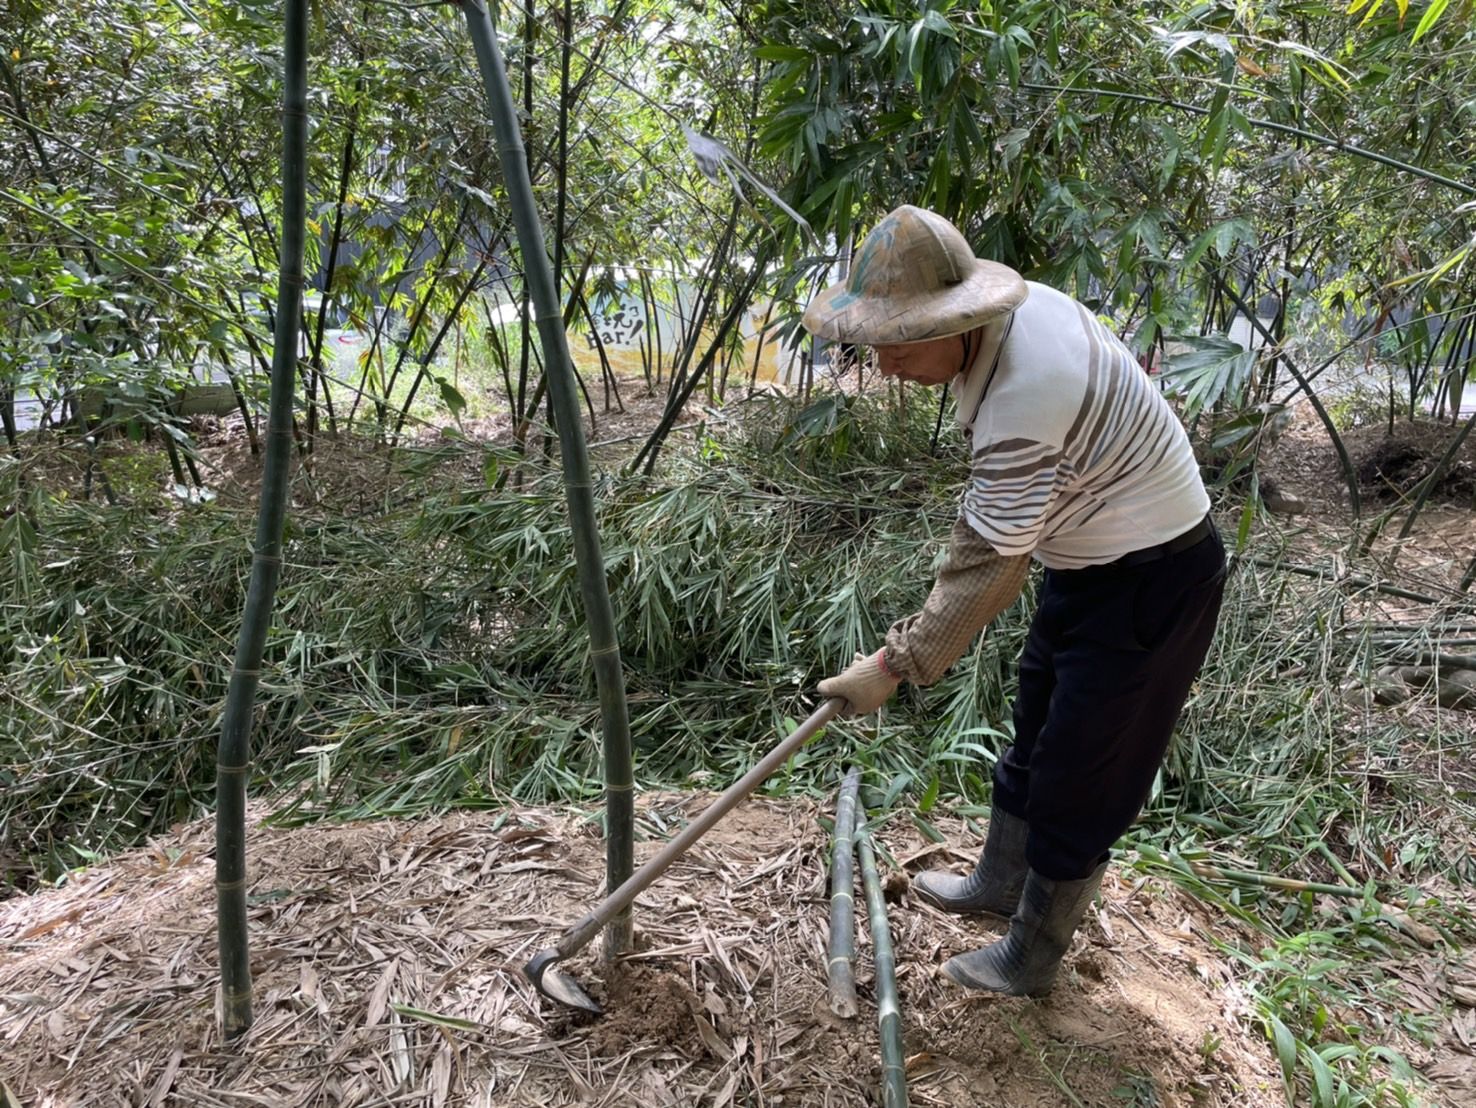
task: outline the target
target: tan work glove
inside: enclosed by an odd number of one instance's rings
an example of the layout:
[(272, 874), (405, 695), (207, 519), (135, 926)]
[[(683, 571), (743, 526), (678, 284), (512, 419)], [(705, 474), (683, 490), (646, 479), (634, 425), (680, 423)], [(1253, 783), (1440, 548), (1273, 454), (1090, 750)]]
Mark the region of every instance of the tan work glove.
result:
[(853, 663), (840, 674), (819, 682), (818, 689), (821, 695), (830, 698), (839, 697), (848, 701), (842, 716), (866, 715), (876, 710), (891, 697), (900, 682), (900, 678), (893, 676), (887, 668), (884, 648), (872, 655), (856, 654)]

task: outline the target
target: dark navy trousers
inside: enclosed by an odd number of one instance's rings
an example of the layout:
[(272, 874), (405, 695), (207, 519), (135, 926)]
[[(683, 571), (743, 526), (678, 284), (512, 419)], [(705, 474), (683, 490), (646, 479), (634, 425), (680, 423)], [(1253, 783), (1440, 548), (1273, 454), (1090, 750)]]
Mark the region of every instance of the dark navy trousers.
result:
[(1140, 812), (1165, 754), (1179, 715), (1212, 640), (1224, 590), (1225, 556), (1219, 536), (1213, 532), (1194, 546), (1150, 562), (1128, 566), (1112, 564), (1073, 570), (1046, 570), (1040, 598), (1020, 662), (1019, 691), (1014, 704), (1014, 741), (994, 767), (994, 803), (1028, 823), (1027, 858), (1033, 870), (1056, 881), (1087, 877)]

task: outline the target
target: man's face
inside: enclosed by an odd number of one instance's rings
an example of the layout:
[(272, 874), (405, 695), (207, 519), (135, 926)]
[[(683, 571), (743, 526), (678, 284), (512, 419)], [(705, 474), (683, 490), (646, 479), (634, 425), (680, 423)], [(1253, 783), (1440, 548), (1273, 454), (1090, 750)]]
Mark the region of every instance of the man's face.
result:
[(894, 377), (924, 385), (942, 384), (950, 380), (962, 369), (963, 344), (959, 336), (910, 343), (873, 346), (879, 370), (884, 377)]

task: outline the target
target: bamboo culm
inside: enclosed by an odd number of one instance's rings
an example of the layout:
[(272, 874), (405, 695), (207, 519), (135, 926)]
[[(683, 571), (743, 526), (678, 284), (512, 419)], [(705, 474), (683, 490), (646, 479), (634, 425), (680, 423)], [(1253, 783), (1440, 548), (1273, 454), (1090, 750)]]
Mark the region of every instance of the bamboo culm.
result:
[(904, 1108), (908, 1105), (899, 1000), (895, 972), (895, 962), (887, 916), (885, 899), (868, 830), (863, 829), (857, 833), (857, 845), (867, 904), (872, 943), (882, 1067), (882, 1101), (884, 1108)]
[(249, 584), (224, 711), (218, 752), (216, 841), (217, 928), (220, 960), (223, 1033), (228, 1040), (243, 1034), (253, 1023), (246, 897), (245, 810), (250, 761), (250, 732), (255, 699), (280, 569), (292, 446), (293, 397), (298, 333), (301, 321), (306, 200), (306, 121), (308, 0), (286, 0), (284, 20), (284, 65), (282, 231), (269, 408), (260, 503)]
[[(511, 90), (489, 12), (481, 0), (463, 0), (461, 5), (474, 46), (524, 264), (526, 286), (535, 309), (550, 397), (555, 412), (580, 585), (589, 629), (592, 662), (601, 708), (606, 795), (605, 827), (607, 839), (606, 888), (614, 889), (625, 883), (633, 871), (633, 772), (628, 711), (614, 615), (605, 574), (574, 372), (567, 344), (563, 314), (544, 243)], [(610, 958), (631, 948), (631, 920), (628, 908), (611, 921), (605, 933), (605, 955)]]
[(860, 777), (860, 768), (852, 768), (847, 774), (840, 790), (836, 806), (834, 844), (831, 872), (830, 929), (827, 963), (829, 1009), (839, 1018), (854, 1019), (859, 1012), (854, 982), (853, 963), (855, 946), (854, 903), (854, 835), (856, 800)]

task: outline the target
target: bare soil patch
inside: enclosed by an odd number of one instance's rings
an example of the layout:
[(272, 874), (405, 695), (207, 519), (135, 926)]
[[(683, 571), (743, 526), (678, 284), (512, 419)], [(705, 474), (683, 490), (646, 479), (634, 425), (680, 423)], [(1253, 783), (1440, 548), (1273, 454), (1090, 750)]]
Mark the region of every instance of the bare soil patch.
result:
[[(1281, 490), (1302, 499), (1306, 510), (1279, 526), (1293, 554), (1318, 559), (1340, 559), (1363, 542), (1382, 520), (1369, 550), (1384, 577), (1412, 590), (1453, 597), (1476, 552), (1476, 434), (1467, 437), (1447, 474), (1437, 484), (1406, 538), (1397, 537), (1413, 501), (1413, 492), (1447, 450), (1460, 428), (1428, 421), (1397, 421), (1391, 434), (1386, 423), (1353, 429), (1342, 436), (1358, 480), (1363, 507), (1362, 519), (1353, 521), (1344, 471), (1326, 433), (1308, 405), (1302, 403), (1290, 428), (1262, 457), (1262, 472)], [(1384, 602), (1373, 618), (1399, 618), (1399, 610), (1410, 606)], [(1409, 614), (1424, 618), (1423, 610)]]
[[(373, 438), (362, 415), (355, 431), (335, 434), (320, 426), (312, 453), (304, 458), (300, 439), (292, 458), (292, 494), (295, 507), (326, 506), (345, 516), (374, 512), (404, 492), (415, 468), (409, 453), (446, 452), (437, 467), (437, 482), (457, 479), (479, 487), (484, 481), (482, 448), (503, 448), (515, 445), (514, 426), (507, 412), (450, 425), (408, 424), (395, 452)], [(119, 435), (102, 437), (91, 447), (77, 434), (50, 431), (27, 434), (19, 452), (34, 483), (51, 491), (103, 501), (111, 494), (122, 502), (153, 501), (171, 493), (176, 482), (161, 442), (132, 442)], [(203, 483), (221, 503), (240, 508), (254, 507), (261, 480), (262, 457), (255, 452), (240, 416), (200, 416), (189, 422), (194, 460)], [(606, 409), (598, 378), (590, 382), (594, 421), (582, 404), (584, 432), (596, 460), (616, 467), (635, 452), (660, 421), (666, 403), (665, 382), (650, 389), (642, 377), (619, 377), (619, 400)], [(540, 410), (523, 435), (529, 455), (558, 450), (557, 441), (547, 435), (546, 409)], [(706, 393), (701, 391), (687, 403), (677, 421), (677, 434), (712, 416), (705, 407)]]
[[(854, 1106), (877, 1104), (880, 1069), (867, 938), (859, 943), (860, 1019), (841, 1022), (825, 1008), (825, 837), (810, 803), (752, 800), (638, 901), (639, 952), (612, 968), (585, 954), (568, 968), (609, 1007), (602, 1018), (575, 1017), (539, 997), (517, 970), (598, 896), (603, 852), (585, 815), (545, 809), (512, 809), (416, 821), (251, 829), (255, 1025), (241, 1043), (223, 1044), (216, 1029), (212, 827), (198, 822), (54, 889), (0, 903), (0, 1075), (26, 1105), (572, 1104)], [(978, 997), (953, 987), (936, 972), (947, 956), (991, 939), (988, 929), (900, 897), (890, 913), (899, 962), (912, 1100), (919, 1105), (1119, 1105), (1123, 1103), (1259, 1107), (1284, 1103), (1278, 1069), (1229, 973), (1196, 923), (1198, 907), (1174, 892), (1107, 879), (1102, 907), (1089, 917), (1054, 996), (1042, 1001)], [(659, 846), (657, 826), (672, 828), (705, 805), (707, 797), (661, 794), (644, 800), (642, 858)], [(975, 844), (950, 852), (897, 827), (882, 842), (910, 870), (971, 857)]]
[[(1367, 509), (1377, 511), (1403, 502), (1441, 459), (1460, 430), (1446, 423), (1398, 421), (1391, 431), (1387, 424), (1359, 427), (1340, 433)], [(1280, 486), (1304, 500), (1311, 516), (1329, 522), (1347, 522), (1350, 504), (1345, 473), (1326, 431), (1306, 403), (1295, 408), (1295, 419), (1287, 431), (1261, 455), (1261, 469)], [(1449, 468), (1433, 489), (1426, 510), (1437, 511), (1443, 507), (1471, 514), (1476, 507), (1476, 435), (1467, 436)]]

